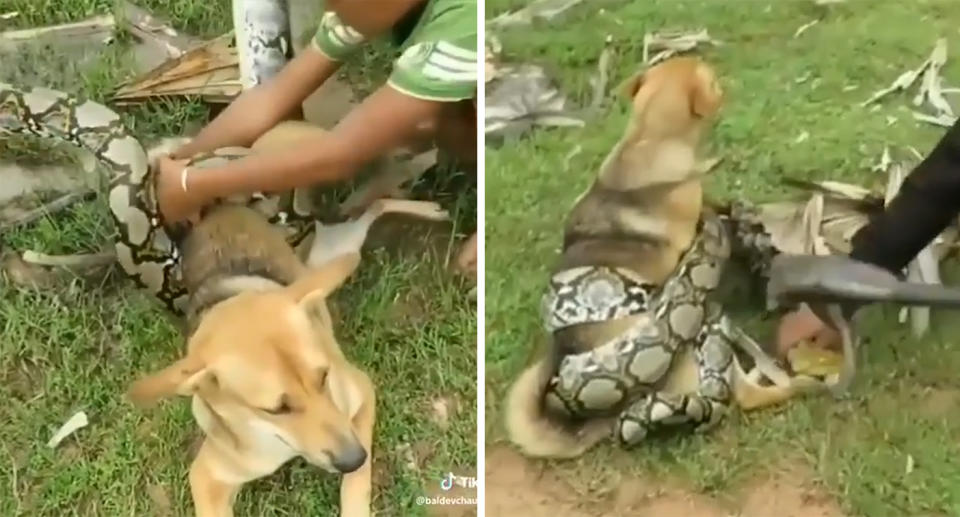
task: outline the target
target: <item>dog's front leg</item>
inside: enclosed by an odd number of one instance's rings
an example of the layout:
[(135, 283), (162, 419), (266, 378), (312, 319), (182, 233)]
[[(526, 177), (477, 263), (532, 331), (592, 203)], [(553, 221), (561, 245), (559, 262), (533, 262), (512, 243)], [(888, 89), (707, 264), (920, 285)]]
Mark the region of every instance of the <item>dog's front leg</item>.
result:
[(189, 477), (192, 496), (194, 501), (196, 517), (233, 517), (233, 505), (240, 485), (225, 482), (217, 478), (214, 467), (214, 453), (209, 444), (205, 441), (191, 466)]
[(373, 451), (372, 446), (375, 417), (375, 392), (372, 384), (365, 374), (360, 374), (363, 393), (364, 391), (363, 403), (353, 420), (358, 437), (362, 445), (368, 453), (366, 462), (357, 470), (344, 476), (341, 483), (340, 494), (341, 517), (369, 517), (371, 513)]

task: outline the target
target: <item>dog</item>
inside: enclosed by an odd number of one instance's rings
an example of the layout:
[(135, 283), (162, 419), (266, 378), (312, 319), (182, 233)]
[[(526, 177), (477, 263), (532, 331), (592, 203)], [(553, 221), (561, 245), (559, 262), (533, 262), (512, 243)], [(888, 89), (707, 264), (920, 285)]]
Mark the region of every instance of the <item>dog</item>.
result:
[[(711, 265), (683, 262), (694, 246), (710, 247), (697, 239), (699, 234), (711, 234), (722, 262), (730, 250), (724, 234), (703, 222), (702, 162), (696, 154), (703, 135), (722, 105), (724, 93), (712, 68), (697, 58), (684, 57), (667, 60), (626, 81), (623, 92), (631, 101), (631, 115), (624, 133), (603, 162), (594, 182), (577, 200), (566, 218), (562, 252), (552, 272), (551, 289), (544, 306), (552, 341), (510, 387), (505, 402), (505, 423), (509, 439), (530, 457), (575, 458), (619, 428), (621, 439), (644, 436), (654, 426), (669, 427), (678, 421), (716, 423), (725, 408), (723, 390), (732, 391), (732, 400), (742, 409), (754, 409), (785, 401), (807, 386), (793, 381), (752, 341), (740, 343), (756, 360), (756, 369), (747, 375), (727, 345), (710, 337), (694, 346), (664, 344), (674, 331), (659, 332), (658, 318), (672, 326), (678, 319), (684, 343), (693, 339), (710, 318), (703, 302), (657, 316), (644, 307), (658, 292), (689, 292), (670, 286), (684, 270), (694, 280), (708, 278), (712, 290), (720, 271)], [(567, 381), (562, 370), (575, 360), (591, 364), (577, 372), (595, 372), (595, 381), (583, 381), (581, 390), (586, 401), (574, 412), (570, 399), (555, 394)], [(563, 298), (598, 296), (605, 293), (637, 304), (629, 312), (611, 308), (603, 318), (589, 315), (600, 311)], [(724, 385), (710, 393), (705, 387), (703, 361), (717, 356), (722, 364), (711, 370)], [(623, 394), (628, 388), (648, 397), (634, 414), (622, 413), (618, 421), (612, 416), (630, 403)], [(592, 294), (579, 294), (591, 289), (582, 279), (594, 274), (604, 277)], [(712, 328), (719, 333), (738, 334), (718, 321)], [(761, 374), (775, 381), (773, 386), (760, 386)], [(558, 325), (558, 314), (573, 315), (571, 321)], [(655, 332), (626, 338), (639, 328)], [(629, 383), (616, 376), (630, 369)], [(613, 345), (620, 347), (614, 352), (599, 353)], [(699, 356), (705, 347), (718, 351)], [(650, 422), (651, 415), (659, 415), (662, 421)], [(635, 360), (623, 358), (629, 349)], [(661, 302), (670, 307), (670, 295)], [(704, 396), (691, 404), (698, 392)]]
[[(205, 213), (181, 243), (183, 280), (189, 294), (187, 313), (187, 345), (185, 355), (167, 367), (136, 380), (127, 394), (136, 405), (147, 408), (164, 397), (191, 396), (193, 416), (206, 437), (191, 465), (189, 479), (197, 517), (231, 517), (235, 498), (242, 485), (272, 473), (295, 456), (329, 472), (343, 474), (340, 493), (341, 515), (353, 517), (370, 516), (372, 447), (376, 399), (374, 386), (368, 374), (347, 360), (336, 340), (333, 323), (326, 301), (358, 268), (361, 248), (371, 223), (385, 212), (402, 213), (433, 220), (444, 220), (447, 216), (435, 203), (383, 199), (374, 202), (358, 220), (327, 226), (318, 223), (313, 239), (301, 253), (291, 247), (282, 231), (251, 206), (224, 203)], [(254, 151), (290, 144), (311, 130), (299, 125), (282, 125), (262, 137), (253, 147)], [(178, 142), (165, 142), (166, 149)]]

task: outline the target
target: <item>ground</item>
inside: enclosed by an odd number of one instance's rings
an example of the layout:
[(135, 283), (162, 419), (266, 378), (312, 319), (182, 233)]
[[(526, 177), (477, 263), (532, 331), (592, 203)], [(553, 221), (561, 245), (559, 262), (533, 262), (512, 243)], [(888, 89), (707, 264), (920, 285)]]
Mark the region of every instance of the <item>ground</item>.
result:
[[(872, 307), (865, 322), (860, 374), (850, 400), (837, 402), (827, 397), (798, 400), (780, 409), (730, 417), (716, 432), (649, 443), (627, 452), (606, 445), (569, 462), (526, 461), (518, 456), (505, 440), (500, 409), (506, 389), (544, 337), (538, 316), (538, 302), (562, 234), (558, 222), (584, 188), (624, 125), (627, 105), (611, 93), (602, 115), (583, 128), (540, 130), (520, 140), (486, 150), (486, 444), (487, 516), (508, 517), (527, 507), (526, 515), (600, 516), (747, 515), (849, 516), (960, 515), (959, 412), (955, 373), (960, 365), (956, 318), (935, 311), (932, 332), (920, 341), (911, 337), (908, 327), (897, 324), (897, 308)], [(927, 153), (945, 130), (913, 121), (908, 107), (913, 94), (897, 94), (871, 110), (857, 105), (928, 56), (937, 37), (947, 37), (952, 57), (944, 71), (947, 84), (960, 84), (960, 32), (954, 22), (960, 15), (960, 3), (950, 1), (874, 2), (851, 0), (827, 8), (810, 1), (652, 1), (644, 2), (586, 2), (553, 23), (507, 31), (500, 38), (507, 60), (544, 64), (575, 102), (583, 106), (593, 92), (589, 82), (608, 34), (613, 48), (610, 90), (638, 69), (645, 31), (705, 28), (724, 44), (696, 52), (716, 67), (728, 97), (710, 140), (709, 154), (724, 157), (708, 179), (708, 196), (721, 201), (736, 197), (763, 202), (786, 194), (778, 179), (786, 176), (883, 184), (886, 178), (870, 171), (886, 144), (906, 156), (907, 145)], [(763, 339), (771, 338), (774, 320), (761, 314), (761, 297), (737, 304), (736, 317)], [(525, 2), (492, 0), (486, 3), (487, 19)], [(822, 21), (794, 39), (797, 28), (819, 17)]]
[[(138, 411), (121, 396), (131, 381), (180, 355), (184, 341), (154, 300), (134, 289), (114, 271), (87, 279), (53, 277), (39, 290), (20, 287), (13, 281), (24, 276), (7, 275), (0, 287), (0, 485), (0, 516), (193, 515), (185, 473), (199, 436), (184, 399), (169, 402), (152, 411)], [(440, 480), (448, 471), (475, 477), (476, 437), (476, 310), (470, 284), (450, 274), (445, 267), (460, 240), (472, 230), (474, 193), (432, 192), (429, 185), (419, 185), (423, 198), (437, 193), (454, 215), (455, 227), (413, 225), (388, 220), (375, 226), (360, 271), (334, 298), (332, 310), (339, 316), (337, 334), (347, 356), (370, 372), (378, 389), (378, 423), (376, 429), (374, 507), (378, 516), (424, 515), (446, 510), (417, 505), (416, 497), (437, 492)], [(116, 43), (78, 57), (66, 48), (38, 48), (0, 57), (0, 82), (54, 87), (104, 100), (113, 88), (132, 73), (128, 39), (121, 34)], [(240, 495), (236, 515), (264, 516), (336, 514), (338, 480), (297, 460), (273, 476), (251, 484)], [(8, 260), (13, 252), (31, 249), (51, 253), (90, 252), (108, 246), (114, 229), (107, 216), (105, 196), (101, 195), (66, 212), (1, 236), (0, 247)], [(210, 114), (201, 102), (172, 100), (124, 110), (124, 118), (138, 137), (149, 144), (159, 137), (194, 132)], [(0, 0), (0, 14), (16, 10), (21, 16), (0, 23), (0, 31), (73, 21), (108, 12), (114, 3), (106, 0)], [(230, 1), (152, 0), (138, 3), (194, 34), (210, 38), (230, 29)], [(33, 166), (58, 161), (76, 168), (71, 151), (28, 140), (0, 141), (0, 157)], [(51, 451), (45, 444), (56, 429), (77, 410), (86, 410), (91, 423)], [(368, 89), (379, 69), (354, 65), (345, 71), (350, 84)], [(365, 55), (364, 63), (387, 63), (383, 56)]]

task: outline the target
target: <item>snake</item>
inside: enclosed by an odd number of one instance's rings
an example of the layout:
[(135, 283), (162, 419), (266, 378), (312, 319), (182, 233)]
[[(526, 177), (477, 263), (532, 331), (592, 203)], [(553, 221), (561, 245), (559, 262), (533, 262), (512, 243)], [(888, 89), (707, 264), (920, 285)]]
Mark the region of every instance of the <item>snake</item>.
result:
[[(768, 270), (770, 257), (778, 253), (768, 236), (747, 207), (737, 207), (724, 217), (710, 210), (702, 214), (695, 237), (673, 272), (661, 286), (646, 284), (638, 274), (627, 269), (602, 266), (584, 266), (553, 273), (541, 303), (542, 318), (547, 332), (555, 332), (570, 326), (633, 317), (638, 321), (617, 336), (586, 352), (564, 355), (547, 385), (544, 401), (547, 410), (568, 420), (615, 416), (614, 436), (622, 446), (635, 446), (651, 434), (688, 426), (703, 432), (714, 427), (727, 415), (731, 403), (737, 332), (714, 295), (730, 258), (745, 254), (752, 270), (762, 273)], [(699, 377), (696, 393), (676, 394), (661, 389), (681, 351), (694, 354)]]
[[(149, 162), (147, 150), (125, 125), (118, 113), (95, 101), (45, 87), (21, 88), (0, 82), (0, 136), (27, 135), (69, 144), (92, 153), (108, 173), (107, 198), (111, 218), (116, 228), (113, 246), (122, 272), (139, 287), (155, 297), (172, 313), (182, 315), (186, 309), (188, 299), (181, 269), (181, 254), (178, 246), (188, 229), (180, 225), (168, 224), (158, 208), (154, 183), (155, 173)], [(293, 193), (267, 195), (258, 192), (224, 201), (245, 203), (261, 212), (272, 223), (284, 228), (289, 242), (296, 246), (310, 232), (314, 220), (311, 215), (295, 206)], [(226, 149), (198, 155), (190, 159), (189, 165), (199, 167), (221, 165), (223, 161), (240, 158), (244, 153)]]

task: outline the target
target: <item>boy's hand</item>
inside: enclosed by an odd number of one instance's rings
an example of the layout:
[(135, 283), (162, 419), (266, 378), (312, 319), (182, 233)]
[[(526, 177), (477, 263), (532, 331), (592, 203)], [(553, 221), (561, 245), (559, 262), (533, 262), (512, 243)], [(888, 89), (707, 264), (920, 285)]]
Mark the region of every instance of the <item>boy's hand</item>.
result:
[(192, 221), (196, 220), (201, 206), (195, 196), (190, 195), (189, 188), (189, 176), (187, 180), (187, 191), (183, 187), (183, 172), (189, 161), (185, 160), (175, 160), (168, 156), (158, 158), (158, 176), (156, 180), (158, 207), (165, 224), (173, 224), (188, 220)]
[(807, 305), (803, 304), (800, 308), (785, 315), (780, 320), (777, 331), (777, 339), (778, 353), (785, 358), (790, 349), (796, 346), (802, 341), (809, 341), (813, 346), (822, 348), (835, 349), (839, 348), (841, 339), (838, 333), (824, 323), (811, 311)]

